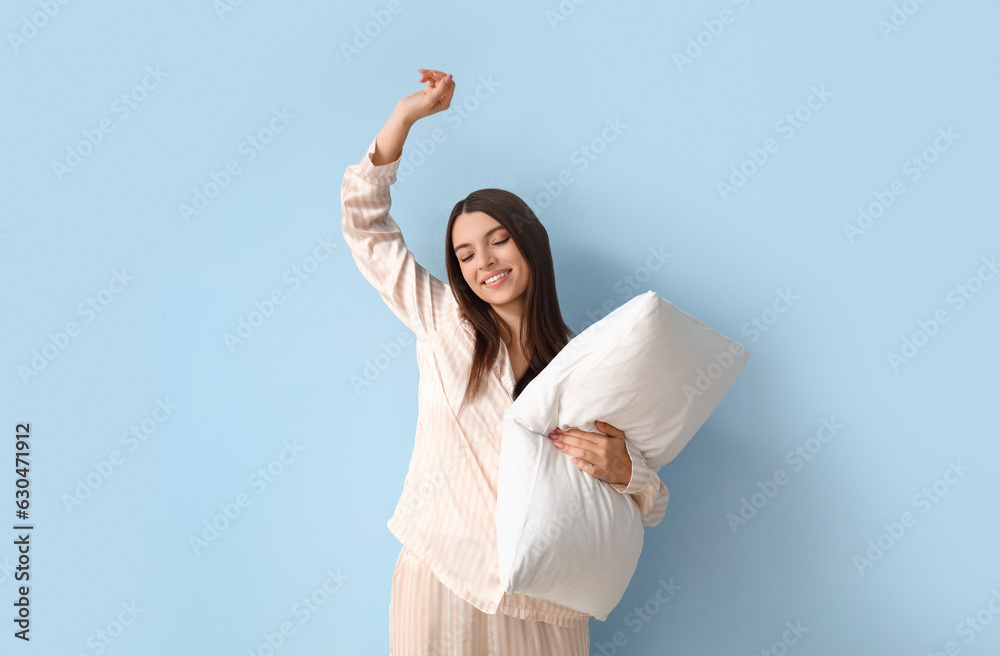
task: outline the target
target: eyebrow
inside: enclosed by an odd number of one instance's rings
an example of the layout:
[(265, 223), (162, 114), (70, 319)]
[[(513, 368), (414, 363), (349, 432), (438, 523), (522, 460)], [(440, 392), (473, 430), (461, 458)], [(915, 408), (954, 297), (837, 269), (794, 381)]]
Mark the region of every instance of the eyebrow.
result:
[[(504, 229), (504, 226), (498, 225), (485, 233), (485, 237), (489, 237), (493, 232)], [(454, 247), (454, 251), (456, 252), (464, 247), (470, 247), (471, 245), (467, 243), (463, 243), (458, 245)]]

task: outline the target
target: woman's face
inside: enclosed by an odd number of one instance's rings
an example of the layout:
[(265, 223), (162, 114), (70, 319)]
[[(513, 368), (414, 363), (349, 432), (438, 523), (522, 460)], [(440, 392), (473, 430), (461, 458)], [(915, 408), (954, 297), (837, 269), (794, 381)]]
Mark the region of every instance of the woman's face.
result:
[[(494, 306), (504, 306), (516, 301), (514, 307), (520, 307), (521, 299), (530, 281), (530, 269), (510, 234), (502, 225), (483, 211), (460, 214), (455, 220), (452, 228), (452, 243), (466, 283), (480, 298)], [(491, 284), (485, 284), (486, 280), (494, 278), (497, 274), (505, 274)]]

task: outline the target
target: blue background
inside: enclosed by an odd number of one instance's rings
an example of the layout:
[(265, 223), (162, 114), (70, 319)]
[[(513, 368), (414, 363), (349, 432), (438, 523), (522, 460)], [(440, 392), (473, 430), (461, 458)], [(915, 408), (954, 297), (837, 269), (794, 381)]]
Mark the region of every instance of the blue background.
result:
[[(994, 654), (1000, 647), (1000, 570), (996, 502), (1000, 494), (1000, 449), (996, 419), (1000, 278), (982, 263), (1000, 255), (997, 185), (1000, 146), (996, 2), (893, 2), (529, 3), (260, 3), (96, 3), (14, 0), (2, 12), (3, 161), (0, 254), (3, 348), (0, 597), (10, 617), (15, 599), (14, 424), (31, 422), (31, 643), (15, 640), (9, 619), (2, 652), (49, 654), (268, 654), (267, 634), (291, 622), (279, 654), (388, 653), (388, 592), (399, 545), (385, 526), (401, 490), (415, 431), (417, 372), (413, 339), (357, 272), (340, 232), (339, 188), (346, 165), (357, 163), (400, 97), (419, 90), (417, 67), (450, 71), (457, 82), (451, 109), (419, 122), (409, 134), (392, 211), (418, 261), (444, 280), (443, 230), (452, 205), (476, 188), (504, 187), (530, 201), (551, 236), (563, 316), (575, 331), (649, 288), (748, 348), (751, 360), (724, 401), (684, 451), (658, 473), (672, 491), (664, 522), (648, 530), (638, 570), (621, 604), (604, 623), (591, 619), (591, 654), (754, 654), (768, 648), (803, 654), (932, 654)], [(337, 576), (306, 618), (297, 605), (327, 582)], [(681, 586), (666, 604), (655, 601), (660, 578)], [(220, 190), (209, 185), (231, 160), (239, 170)], [(905, 362), (891, 362), (906, 337), (921, 344)], [(843, 426), (824, 442), (813, 439), (826, 419)], [(447, 137), (424, 157), (420, 147), (436, 128)], [(254, 321), (244, 341), (226, 344), (243, 321)], [(186, 218), (198, 190), (214, 196)], [(814, 449), (797, 470), (794, 449)], [(859, 223), (859, 207), (880, 215)]]

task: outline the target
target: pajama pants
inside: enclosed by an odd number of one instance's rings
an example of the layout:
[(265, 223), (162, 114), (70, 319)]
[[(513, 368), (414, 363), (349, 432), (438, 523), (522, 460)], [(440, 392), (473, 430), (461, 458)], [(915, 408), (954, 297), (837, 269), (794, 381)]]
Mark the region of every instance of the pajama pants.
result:
[(484, 613), (456, 595), (441, 583), (424, 563), (403, 547), (397, 559), (392, 579), (389, 609), (390, 656), (505, 656), (510, 655), (587, 656), (589, 651), (589, 627), (586, 622), (576, 628), (567, 628), (548, 623), (517, 618), (500, 613), (492, 614)]

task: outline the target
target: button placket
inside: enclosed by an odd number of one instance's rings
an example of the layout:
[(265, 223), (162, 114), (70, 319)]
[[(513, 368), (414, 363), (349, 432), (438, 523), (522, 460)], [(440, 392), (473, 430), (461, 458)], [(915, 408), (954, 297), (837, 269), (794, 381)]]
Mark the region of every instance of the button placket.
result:
[(500, 358), (507, 366), (502, 369), (500, 361), (494, 365), (494, 370), (508, 395), (512, 396), (513, 382), (512, 366), (509, 354), (505, 344), (501, 340), (500, 347), (502, 354)]
[[(514, 384), (512, 366), (506, 346), (501, 339), (500, 346), (501, 353), (497, 362), (493, 363), (492, 370), (504, 389), (511, 398), (513, 397), (513, 388)], [(463, 319), (461, 323), (472, 339), (475, 339), (474, 329), (467, 319)], [(501, 368), (501, 360), (508, 366)]]

